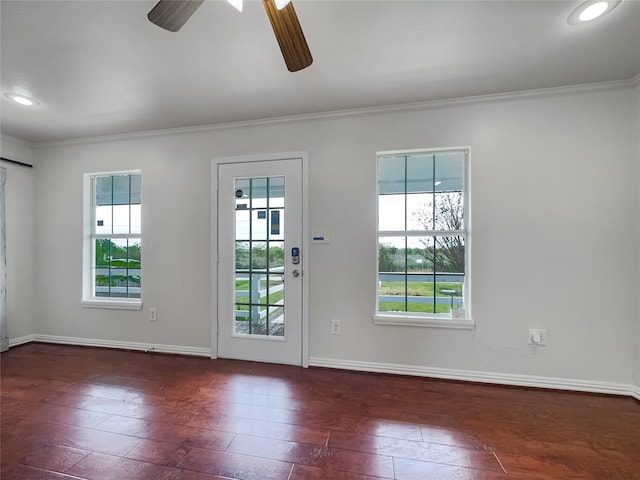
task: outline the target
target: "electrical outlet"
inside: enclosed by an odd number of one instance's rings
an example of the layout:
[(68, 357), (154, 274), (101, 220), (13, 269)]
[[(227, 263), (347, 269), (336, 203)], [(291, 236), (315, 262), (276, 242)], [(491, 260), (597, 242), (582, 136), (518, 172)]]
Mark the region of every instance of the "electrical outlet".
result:
[(149, 309), (149, 320), (152, 321), (157, 321), (157, 309), (156, 307), (152, 307), (150, 308)]
[(331, 334), (336, 335), (340, 335), (341, 333), (341, 321), (334, 318), (331, 322)]
[(546, 329), (534, 329), (530, 328), (528, 331), (528, 345), (546, 346)]

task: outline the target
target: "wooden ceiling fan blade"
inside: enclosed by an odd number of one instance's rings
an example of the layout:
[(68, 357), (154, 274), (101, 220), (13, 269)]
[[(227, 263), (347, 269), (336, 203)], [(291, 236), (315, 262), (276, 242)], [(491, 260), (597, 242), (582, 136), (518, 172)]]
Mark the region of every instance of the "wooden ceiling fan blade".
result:
[(289, 71), (293, 72), (301, 70), (311, 65), (313, 61), (311, 54), (292, 2), (290, 2), (283, 8), (278, 11), (274, 0), (262, 0), (286, 64)]
[(160, 0), (148, 14), (148, 19), (153, 23), (163, 28), (172, 32), (177, 32), (186, 22), (197, 9), (205, 0)]

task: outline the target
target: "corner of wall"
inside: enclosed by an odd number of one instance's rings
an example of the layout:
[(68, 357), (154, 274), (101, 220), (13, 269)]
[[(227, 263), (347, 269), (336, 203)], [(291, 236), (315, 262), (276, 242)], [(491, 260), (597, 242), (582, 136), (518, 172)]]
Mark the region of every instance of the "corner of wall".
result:
[(14, 160), (18, 162), (25, 163), (29, 165), (33, 165), (34, 154), (33, 147), (30, 143), (20, 139), (3, 134), (0, 134), (0, 157)]
[[(637, 222), (636, 229), (637, 240), (636, 245), (640, 245), (640, 74), (636, 78), (634, 93), (634, 116), (632, 136), (635, 141), (636, 177), (636, 206), (637, 210), (636, 221)], [(640, 281), (638, 285), (638, 303), (636, 307), (636, 329), (635, 334), (636, 342), (635, 355), (633, 359), (633, 368), (635, 384), (639, 393), (640, 391)], [(640, 254), (636, 255), (637, 261), (637, 273), (636, 278), (640, 278)], [(640, 392), (638, 399), (640, 400)]]
[(36, 333), (33, 299), (33, 287), (35, 278), (34, 265), (34, 179), (34, 152), (30, 143), (5, 135), (0, 135), (0, 156), (8, 161), (0, 161), (6, 173), (6, 180), (3, 200), (5, 209), (6, 245), (6, 307), (4, 324), (1, 330), (8, 335), (8, 345), (14, 345), (16, 339), (25, 338)]

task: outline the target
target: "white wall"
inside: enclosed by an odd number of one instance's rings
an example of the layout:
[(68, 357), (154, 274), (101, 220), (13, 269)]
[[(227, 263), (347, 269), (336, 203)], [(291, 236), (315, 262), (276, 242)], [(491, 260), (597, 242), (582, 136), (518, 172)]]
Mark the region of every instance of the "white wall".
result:
[[(34, 169), (6, 162), (1, 162), (6, 169), (7, 178), (6, 185), (6, 219), (7, 291), (7, 331), (10, 341), (35, 333), (34, 328), (34, 265), (33, 261), (34, 247)], [(0, 152), (2, 157), (28, 164), (33, 164), (33, 152), (29, 145), (19, 140), (3, 135), (0, 141)]]
[[(637, 159), (630, 123), (635, 115), (632, 90), (579, 89), (566, 93), (508, 98), (499, 101), (452, 104), (439, 108), (306, 120), (79, 144), (52, 146), (37, 150), (36, 193), (37, 330), (39, 334), (204, 347), (209, 347), (211, 324), (209, 265), (211, 158), (302, 150), (309, 151), (309, 222), (312, 230), (321, 229), (331, 234), (332, 244), (310, 247), (310, 356), (316, 358), (555, 377), (601, 382), (633, 383), (633, 368), (629, 361), (635, 347), (638, 309), (637, 219), (636, 215)], [(375, 299), (376, 151), (470, 145), (471, 149), (473, 315), (477, 323), (476, 331), (380, 326), (371, 323)], [(145, 310), (138, 312), (82, 309), (81, 305), (82, 173), (138, 167), (143, 170), (143, 285)], [(548, 347), (535, 349), (527, 345), (527, 327), (547, 328)], [(330, 319), (342, 319), (342, 335), (329, 335)], [(147, 306), (158, 307), (158, 323), (147, 321)]]

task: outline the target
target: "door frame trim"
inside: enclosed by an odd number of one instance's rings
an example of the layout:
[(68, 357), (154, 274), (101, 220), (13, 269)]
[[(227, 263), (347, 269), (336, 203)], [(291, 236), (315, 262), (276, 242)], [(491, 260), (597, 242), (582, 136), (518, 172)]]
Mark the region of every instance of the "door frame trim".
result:
[(211, 286), (211, 337), (210, 341), (211, 347), (211, 358), (216, 360), (218, 353), (218, 232), (219, 228), (218, 211), (218, 167), (222, 164), (228, 164), (283, 160), (301, 160), (302, 164), (302, 245), (303, 249), (302, 262), (303, 273), (302, 278), (302, 367), (307, 368), (309, 364), (309, 330), (308, 326), (309, 320), (308, 310), (309, 286), (309, 238), (308, 233), (309, 229), (308, 212), (308, 151), (295, 151), (266, 154), (243, 155), (223, 157), (214, 157), (211, 162), (211, 246), (210, 250), (211, 262), (210, 266)]

